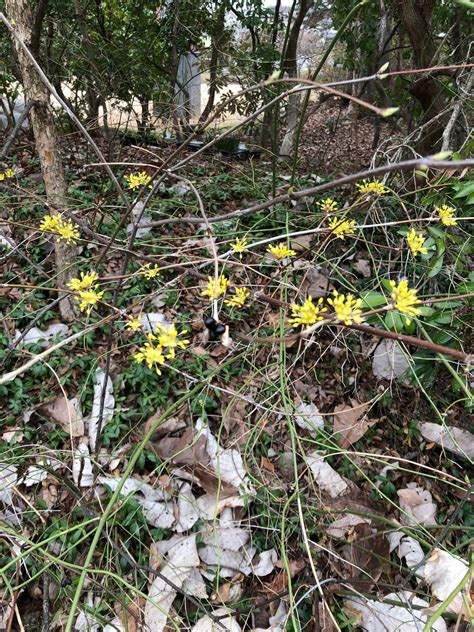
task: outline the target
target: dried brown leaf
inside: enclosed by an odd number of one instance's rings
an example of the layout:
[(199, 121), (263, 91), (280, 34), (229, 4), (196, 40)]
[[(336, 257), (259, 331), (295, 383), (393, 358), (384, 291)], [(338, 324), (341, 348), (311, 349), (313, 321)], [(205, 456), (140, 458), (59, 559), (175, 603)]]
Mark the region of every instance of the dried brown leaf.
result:
[(71, 437), (80, 437), (84, 435), (84, 422), (80, 406), (77, 398), (72, 398), (67, 400), (61, 395), (52, 402), (44, 406), (43, 409), (48, 416), (61, 425), (62, 429), (69, 433)]
[(382, 533), (373, 533), (371, 527), (366, 523), (362, 523), (353, 527), (348, 537), (349, 542), (342, 548), (342, 555), (347, 562), (346, 570), (352, 578), (358, 577), (362, 574), (367, 575), (372, 582), (377, 582), (384, 570), (390, 571), (390, 560), (389, 543)]
[(299, 236), (290, 242), (290, 248), (298, 252), (302, 252), (309, 249), (313, 236), (313, 235), (309, 234), (307, 235), (303, 235)]
[(340, 447), (344, 449), (348, 447), (363, 437), (367, 430), (377, 422), (375, 421), (370, 421), (364, 416), (369, 406), (368, 402), (360, 404), (352, 398), (350, 407), (343, 404), (338, 406), (334, 409), (334, 418), (333, 431), (340, 435), (339, 441)]
[(301, 289), (304, 294), (312, 296), (314, 298), (324, 297), (329, 294), (335, 289), (328, 278), (315, 268), (308, 272), (301, 286)]

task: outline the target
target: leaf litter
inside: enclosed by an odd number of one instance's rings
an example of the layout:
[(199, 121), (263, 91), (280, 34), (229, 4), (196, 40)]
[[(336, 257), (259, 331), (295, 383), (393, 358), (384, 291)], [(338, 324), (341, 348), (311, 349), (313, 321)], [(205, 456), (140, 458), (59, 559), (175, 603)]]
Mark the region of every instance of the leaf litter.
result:
[[(378, 584), (373, 590), (379, 599), (351, 598), (362, 628), (386, 624), (388, 629), (420, 630), (430, 611), (449, 595), (467, 571), (467, 562), (436, 546), (432, 551), (404, 532), (424, 533), (423, 528), (442, 525), (439, 515), (445, 515), (446, 505), (438, 510), (435, 499), (441, 504), (438, 484), (425, 490), (419, 478), (409, 479), (402, 442), (389, 443), (391, 429), (384, 424), (379, 411), (371, 419), (366, 402), (373, 399), (374, 379), (367, 389), (346, 379), (338, 368), (322, 386), (313, 384), (314, 392), (303, 404), (296, 403), (291, 414), (300, 431), (301, 453), (295, 454), (282, 429), (284, 419), (270, 420), (271, 447), (255, 460), (264, 468), (270, 491), (281, 485), (285, 501), (294, 491), (293, 459), (297, 459), (303, 493), (308, 509), (310, 538), (330, 550), (330, 555), (318, 557), (318, 571), (327, 568), (339, 577), (361, 577), (359, 566), (373, 579), (386, 572), (389, 582), (396, 585), (398, 568), (417, 569), (411, 583), (428, 597), (420, 601), (413, 591), (387, 594)], [(255, 493), (255, 478), (249, 476), (248, 453), (243, 456), (237, 446), (253, 422), (252, 411), (238, 399), (221, 423), (222, 433), (211, 432), (216, 419), (191, 426), (189, 419), (168, 419), (158, 430), (149, 448), (167, 462), (169, 482), (163, 487), (149, 466), (125, 481), (122, 497), (131, 495), (139, 503), (150, 528), (166, 529), (166, 539), (149, 545), (159, 557), (150, 567), (176, 581), (179, 591), (159, 583), (151, 573), (148, 591), (155, 603), (137, 600), (137, 613), (148, 607), (147, 614), (156, 630), (169, 630), (171, 620), (184, 630), (221, 630), (210, 616), (193, 613), (194, 626), (181, 618), (183, 611), (182, 593), (207, 601), (206, 609), (231, 629), (273, 632), (283, 632), (289, 617), (286, 596), (265, 607), (272, 614), (264, 624), (255, 627), (245, 618), (233, 614), (240, 602), (260, 590), (270, 597), (286, 589), (289, 581), (277, 548), (266, 548), (254, 534), (253, 514), (260, 510)], [(103, 450), (96, 456), (100, 465), (111, 465), (108, 474), (95, 478), (92, 464), (98, 442), (99, 390), (107, 392), (101, 429), (113, 420), (115, 398), (122, 404), (122, 387), (110, 377), (105, 382), (99, 369), (95, 377), (93, 409), (88, 419), (81, 414), (76, 388), (58, 396), (47, 413), (47, 424), (53, 421), (72, 438), (72, 475), (86, 498), (103, 498), (104, 488), (115, 489), (134, 443), (133, 432), (129, 443)], [(28, 501), (39, 499), (50, 482), (46, 469), (48, 461), (40, 457), (12, 470), (6, 457), (0, 468), (0, 496), (5, 503), (19, 502), (18, 488)], [(410, 418), (423, 420), (416, 425), (423, 438), (420, 466), (424, 457), (437, 459), (440, 453), (437, 446), (457, 457), (472, 459), (472, 432), (422, 421), (428, 417), (418, 411)], [(410, 365), (396, 342), (379, 343), (373, 359), (374, 378), (393, 381), (402, 377)], [(295, 267), (309, 296), (327, 296), (333, 289), (331, 273), (312, 268), (304, 261)], [(377, 513), (405, 530), (389, 532), (386, 539), (394, 569), (376, 568), (367, 552), (371, 548), (378, 554), (381, 536)], [(361, 468), (382, 496), (392, 485), (391, 506), (374, 509), (374, 504), (360, 505), (358, 494), (369, 496), (362, 479), (353, 482), (355, 468)], [(352, 446), (378, 421), (372, 432), (374, 457), (382, 460), (387, 452), (392, 459), (382, 471), (372, 469), (370, 462)], [(85, 610), (79, 623), (87, 630), (130, 629), (121, 615), (112, 617), (107, 625), (97, 623)], [(396, 409), (398, 429), (412, 451), (407, 458), (416, 463), (420, 455), (416, 451), (418, 436), (409, 437), (406, 411)], [(24, 426), (35, 423), (36, 408), (31, 419), (6, 427), (4, 435), (22, 445)], [(139, 313), (143, 328), (149, 331), (155, 324), (168, 322), (161, 312)], [(46, 330), (25, 338), (24, 346), (31, 342), (45, 347), (62, 334), (58, 331), (48, 339)], [(185, 558), (172, 551), (188, 537), (195, 538), (195, 545)], [(329, 347), (340, 366), (347, 362), (344, 345)], [(356, 260), (352, 267), (366, 279), (370, 271), (366, 260)], [(312, 507), (322, 508), (328, 526), (312, 520)], [(86, 591), (86, 605), (97, 609), (101, 603), (93, 591)], [(325, 429), (338, 442), (333, 452), (324, 445)], [(285, 479), (280, 466), (282, 454), (290, 459), (290, 474)], [(453, 614), (464, 613), (460, 594), (451, 604)], [(265, 313), (265, 322), (278, 324), (279, 313)], [(60, 485), (53, 503), (56, 510), (64, 495)], [(313, 581), (309, 572), (300, 578), (304, 585)], [(210, 350), (201, 346), (201, 357), (207, 360)], [(403, 482), (400, 489), (392, 489), (398, 476)], [(332, 559), (337, 554), (343, 559), (338, 568)], [(447, 629), (443, 621), (438, 619), (436, 630)], [(302, 240), (302, 249), (310, 245), (310, 239)], [(164, 303), (158, 299), (154, 307), (161, 309)], [(354, 469), (340, 467), (348, 461)], [(195, 246), (208, 245), (200, 238)], [(371, 518), (350, 511), (372, 514)], [(319, 398), (318, 388), (327, 392)], [(223, 603), (229, 607), (214, 609)], [(361, 613), (363, 606), (371, 612)]]
[(343, 404), (335, 407), (334, 414), (333, 432), (339, 436), (339, 444), (341, 448), (346, 448), (362, 438), (369, 428), (376, 424), (376, 420), (367, 420), (366, 413), (369, 407), (369, 403), (360, 404), (355, 400), (351, 400), (351, 405), (348, 407)]
[[(270, 575), (274, 571), (278, 556), (274, 548), (258, 552), (251, 543), (252, 533), (250, 528), (242, 524), (233, 512), (252, 501), (254, 493), (239, 451), (235, 449), (223, 449), (207, 425), (198, 420), (192, 432), (187, 431), (175, 439), (174, 447), (180, 466), (173, 468), (165, 489), (157, 487), (135, 476), (126, 479), (121, 490), (121, 496), (132, 496), (142, 507), (144, 517), (151, 526), (173, 530), (176, 534), (169, 539), (156, 542), (154, 548), (161, 558), (158, 569), (161, 575), (154, 578), (149, 589), (150, 600), (145, 607), (145, 621), (150, 628), (159, 632), (164, 629), (179, 588), (184, 594), (203, 599), (208, 597), (209, 590), (205, 580), (218, 576), (231, 579), (237, 575), (263, 577)], [(87, 446), (80, 443), (75, 472), (83, 462), (81, 486), (92, 482)], [(200, 470), (203, 466), (209, 468), (213, 476), (211, 488), (208, 479), (205, 486), (208, 492), (197, 496), (193, 488), (200, 483)], [(117, 488), (121, 477), (98, 476), (96, 494), (104, 486), (113, 491)], [(185, 534), (196, 525), (198, 519), (202, 522), (198, 531), (190, 536)], [(198, 466), (198, 475), (194, 477), (194, 465)], [(221, 498), (220, 480), (223, 484), (224, 494)], [(175, 589), (165, 582), (167, 578), (174, 584)], [(208, 625), (205, 617), (200, 625)], [(195, 545), (197, 536), (201, 545)]]
[(419, 429), (422, 436), (428, 441), (434, 443), (443, 449), (469, 460), (474, 461), (474, 434), (464, 429), (437, 424), (430, 422), (424, 422), (419, 425)]

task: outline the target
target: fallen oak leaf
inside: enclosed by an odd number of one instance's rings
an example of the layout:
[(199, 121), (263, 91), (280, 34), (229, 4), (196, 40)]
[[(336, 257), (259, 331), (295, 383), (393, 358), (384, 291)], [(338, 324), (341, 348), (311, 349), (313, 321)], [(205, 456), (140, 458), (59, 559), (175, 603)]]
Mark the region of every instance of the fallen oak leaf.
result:
[(317, 451), (315, 451), (306, 456), (306, 461), (315, 480), (321, 491), (327, 493), (332, 498), (336, 498), (349, 491), (349, 486), (343, 478), (325, 461), (326, 455)]
[(375, 376), (379, 379), (393, 380), (400, 377), (406, 372), (409, 367), (409, 363), (405, 355), (402, 351), (398, 342), (394, 340), (384, 339), (380, 341), (375, 350), (372, 363), (372, 369)]
[(433, 442), (437, 445), (464, 458), (474, 459), (474, 434), (466, 430), (462, 429), (429, 422), (419, 424), (418, 428), (422, 436), (427, 440)]
[[(400, 593), (392, 593), (386, 596), (383, 601), (377, 601), (360, 596), (347, 598), (344, 603), (344, 610), (349, 617), (355, 617), (355, 624), (366, 632), (386, 632), (390, 631), (405, 632), (420, 632), (427, 621), (427, 615), (423, 612), (429, 604), (408, 591)], [(438, 619), (435, 623), (433, 628), (434, 632), (446, 632), (446, 625), (442, 619)], [(394, 601), (400, 605), (394, 605)]]
[(221, 625), (218, 625), (210, 616), (206, 615), (198, 621), (192, 629), (191, 632), (223, 632), (224, 629), (228, 632), (241, 632), (241, 628), (233, 616), (222, 617), (229, 613), (223, 608), (219, 608), (212, 612), (213, 616), (218, 618)]
[(144, 622), (146, 627), (154, 632), (162, 632), (165, 628), (171, 607), (177, 593), (175, 589), (166, 580), (170, 581), (177, 589), (181, 589), (185, 580), (189, 576), (192, 569), (199, 566), (199, 559), (196, 544), (196, 533), (188, 537), (179, 539), (167, 552), (167, 562), (160, 571), (161, 575), (155, 577), (149, 588), (149, 600), (146, 601), (144, 613)]
[(70, 434), (72, 438), (80, 437), (84, 436), (84, 421), (79, 400), (75, 397), (68, 399), (61, 395), (52, 402), (44, 406), (43, 409), (53, 420), (59, 423), (63, 430)]
[(365, 414), (369, 407), (369, 403), (359, 403), (355, 400), (351, 398), (351, 406), (347, 406), (343, 404), (338, 406), (334, 410), (334, 415), (333, 432), (339, 435), (339, 444), (341, 448), (345, 449), (363, 437), (369, 428), (376, 424), (377, 420), (370, 421), (366, 418)]
[[(449, 597), (457, 587), (462, 579), (466, 576), (466, 586), (469, 586), (469, 577), (467, 577), (468, 565), (464, 560), (438, 548), (434, 548), (424, 567), (424, 579), (430, 587), (432, 593), (439, 601), (443, 601)], [(464, 603), (463, 596), (460, 590), (447, 607), (447, 611), (457, 614), (463, 613), (464, 608)], [(467, 593), (465, 596), (470, 610), (472, 609), (472, 601)]]
[(432, 494), (412, 481), (412, 483), (408, 483), (407, 488), (396, 491), (400, 501), (400, 507), (402, 511), (402, 516), (401, 520), (403, 524), (416, 525), (436, 525), (436, 518), (437, 508), (436, 504), (432, 502)]

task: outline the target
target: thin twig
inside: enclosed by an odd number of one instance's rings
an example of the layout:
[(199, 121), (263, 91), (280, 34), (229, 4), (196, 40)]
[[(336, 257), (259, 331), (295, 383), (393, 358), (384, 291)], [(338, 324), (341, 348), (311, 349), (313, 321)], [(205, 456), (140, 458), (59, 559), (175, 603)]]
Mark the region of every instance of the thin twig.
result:
[(3, 147), (0, 152), (0, 160), (3, 160), (7, 155), (15, 139), (21, 128), (23, 123), (27, 117), (32, 107), (38, 103), (33, 100), (27, 102), (25, 107), (23, 111), (20, 115), (15, 125), (6, 140)]
[[(449, 120), (443, 132), (442, 139), (443, 139), (441, 151), (445, 151), (449, 149), (450, 145), (451, 137), (452, 130), (455, 125), (458, 118), (464, 101), (462, 97), (459, 97), (458, 101), (454, 106), (453, 111)], [(467, 98), (471, 97), (470, 96), (470, 92), (474, 79), (474, 69), (471, 69), (467, 80), (464, 88)]]
[[(260, 338), (254, 338), (250, 336), (240, 336), (243, 340), (267, 343), (268, 342), (285, 341), (290, 342), (302, 337), (304, 337), (325, 325), (332, 325), (336, 324), (344, 329), (355, 330), (382, 338), (390, 339), (424, 348), (433, 352), (451, 356), (458, 360), (470, 364), (473, 360), (473, 355), (466, 353), (412, 336), (373, 327), (366, 325), (347, 325), (335, 321), (334, 315), (330, 314), (328, 319), (318, 322), (311, 327), (283, 338), (274, 338), (270, 337)], [(253, 295), (257, 299), (279, 307), (290, 308), (289, 304), (264, 294), (261, 290)], [(376, 313), (379, 311), (386, 311), (391, 308), (388, 304), (379, 310), (372, 310), (371, 313)]]
[[(192, 182), (188, 179), (170, 172), (170, 177), (177, 179), (186, 183), (190, 188), (196, 198), (201, 215), (206, 228), (210, 244), (210, 247), (213, 258), (214, 266), (214, 288), (217, 293), (217, 291), (219, 276), (219, 260), (215, 240), (210, 223), (205, 211), (201, 196)], [(217, 296), (212, 301), (212, 315), (217, 323), (219, 319), (219, 309)]]
[[(474, 168), (474, 160), (470, 159), (455, 161), (445, 161), (437, 160), (432, 157), (418, 158), (402, 162), (384, 165), (339, 178), (330, 182), (313, 187), (274, 197), (264, 202), (242, 209), (237, 210), (227, 214), (209, 218), (209, 223), (214, 223), (253, 214), (269, 208), (286, 202), (316, 195), (351, 183), (389, 173), (400, 171), (408, 171), (421, 168), (438, 169), (449, 169)], [(144, 224), (143, 227), (155, 227), (172, 223), (189, 223), (196, 224), (201, 223), (201, 219), (193, 216), (173, 217)]]
[(106, 317), (100, 321), (91, 325), (80, 331), (68, 337), (49, 347), (39, 354), (35, 355), (27, 362), (21, 366), (11, 371), (0, 376), (0, 385), (10, 382), (33, 366), (47, 357), (52, 353), (78, 339), (86, 335), (90, 332), (105, 324), (111, 320), (118, 317), (118, 314), (113, 314)]
[(42, 593), (42, 604), (43, 608), (42, 627), (42, 632), (50, 632), (50, 625), (49, 592), (49, 576), (47, 572), (43, 572)]

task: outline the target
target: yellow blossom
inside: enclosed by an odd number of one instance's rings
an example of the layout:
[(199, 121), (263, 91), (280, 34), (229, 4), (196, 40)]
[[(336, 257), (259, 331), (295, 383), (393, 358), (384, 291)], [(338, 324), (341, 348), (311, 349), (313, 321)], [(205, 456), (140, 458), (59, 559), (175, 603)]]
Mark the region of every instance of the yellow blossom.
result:
[(236, 238), (235, 242), (230, 244), (231, 247), (234, 253), (238, 253), (241, 256), (243, 252), (247, 251), (248, 242), (246, 238)]
[(327, 312), (327, 307), (321, 307), (324, 299), (319, 298), (316, 305), (314, 304), (311, 296), (309, 296), (302, 305), (293, 304), (291, 307), (292, 311), (292, 316), (289, 320), (293, 327), (298, 327), (299, 325), (310, 326), (323, 319), (322, 313)]
[(98, 291), (98, 286), (94, 286), (96, 287), (86, 290), (80, 290), (75, 298), (79, 303), (79, 308), (81, 312), (86, 310), (90, 312), (92, 308), (101, 300), (104, 294), (104, 291)]
[(222, 274), (217, 280), (210, 276), (208, 276), (208, 283), (206, 289), (201, 291), (201, 295), (209, 297), (209, 300), (215, 300), (225, 293), (229, 286), (231, 282)]
[(146, 264), (140, 268), (139, 273), (149, 280), (156, 277), (159, 274), (160, 270), (159, 266), (157, 264), (151, 265), (151, 263)]
[(457, 221), (452, 217), (456, 214), (456, 209), (445, 204), (440, 207), (435, 207), (435, 210), (438, 214), (441, 221), (443, 225), (448, 226), (452, 226), (457, 225)]
[(15, 177), (15, 173), (13, 169), (9, 168), (5, 170), (4, 174), (6, 178), (11, 178)]
[(74, 242), (79, 238), (79, 227), (69, 219), (63, 220), (61, 212), (54, 215), (45, 215), (40, 224), (40, 230), (56, 233), (58, 236), (58, 241), (64, 240), (69, 243)]
[(141, 347), (140, 347), (138, 352), (133, 355), (134, 359), (139, 363), (145, 362), (149, 369), (154, 367), (158, 375), (161, 375), (161, 371), (158, 367), (163, 365), (166, 359), (160, 346), (155, 346), (149, 342), (147, 342)]
[(141, 328), (141, 319), (137, 317), (128, 317), (127, 324), (126, 322), (125, 328), (131, 331), (135, 332), (139, 329)]
[(328, 303), (333, 307), (337, 321), (341, 322), (348, 326), (354, 323), (359, 324), (362, 322), (361, 311), (362, 303), (361, 299), (355, 299), (352, 294), (343, 295), (334, 290), (333, 294), (333, 298), (328, 299)]
[(85, 274), (86, 273), (81, 272), (81, 278), (72, 278), (67, 284), (68, 288), (74, 291), (89, 290), (99, 278), (97, 274), (93, 271), (90, 272)]
[[(415, 306), (422, 302), (416, 297), (417, 289), (408, 289), (408, 281), (404, 280), (399, 282), (398, 287), (395, 281), (391, 280), (390, 284), (392, 288), (392, 292), (391, 296), (394, 306), (401, 312), (411, 317), (419, 315), (421, 313), (420, 309)], [(406, 319), (407, 324), (410, 324), (411, 320), (410, 319)]]
[(343, 239), (347, 236), (354, 235), (354, 229), (357, 225), (356, 220), (342, 219), (335, 217), (328, 220), (328, 225), (335, 237)]
[(422, 254), (427, 254), (428, 251), (424, 245), (425, 239), (422, 234), (417, 233), (413, 227), (406, 236), (407, 243), (414, 257), (419, 253)]
[(337, 209), (338, 205), (336, 201), (331, 198), (327, 198), (317, 202), (318, 205), (323, 212), (328, 213), (335, 212)]
[(81, 273), (81, 278), (72, 278), (67, 284), (68, 288), (77, 293), (74, 297), (79, 303), (80, 312), (86, 311), (90, 312), (92, 308), (101, 300), (104, 294), (104, 291), (99, 291), (99, 286), (94, 284), (98, 279), (98, 275), (92, 271), (88, 273)]
[(292, 257), (296, 255), (296, 253), (294, 250), (290, 249), (283, 243), (279, 243), (279, 244), (271, 246), (267, 249), (267, 252), (274, 256), (278, 260), (282, 260), (286, 258)]
[(64, 239), (68, 243), (73, 243), (79, 239), (79, 231), (78, 226), (71, 221), (70, 219), (64, 220), (66, 221), (61, 220), (57, 227), (58, 238), (58, 242)]
[(5, 174), (2, 172), (0, 172), (0, 181), (3, 181), (5, 178)]
[(362, 183), (357, 183), (356, 186), (359, 190), (360, 193), (373, 195), (376, 196), (380, 196), (388, 192), (388, 189), (384, 185), (384, 184), (377, 179), (370, 181), (364, 179)]
[(233, 296), (229, 299), (224, 301), (225, 304), (230, 307), (234, 307), (239, 308), (243, 307), (248, 298), (249, 298), (250, 294), (249, 290), (244, 287), (242, 288), (235, 288), (235, 292)]
[(58, 215), (50, 215), (48, 214), (43, 217), (39, 227), (41, 231), (56, 232), (58, 223)]
[(134, 190), (140, 188), (141, 186), (145, 186), (149, 184), (151, 178), (144, 170), (135, 174), (132, 173), (124, 176), (124, 177), (127, 182), (130, 189)]
[(186, 345), (190, 344), (190, 340), (184, 339), (180, 340), (178, 337), (186, 334), (187, 330), (183, 330), (178, 332), (174, 324), (167, 325), (167, 326), (158, 324), (155, 328), (154, 333), (148, 338), (151, 340), (156, 340), (161, 348), (165, 348), (169, 351), (166, 357), (171, 359), (175, 357), (175, 349), (185, 349)]

